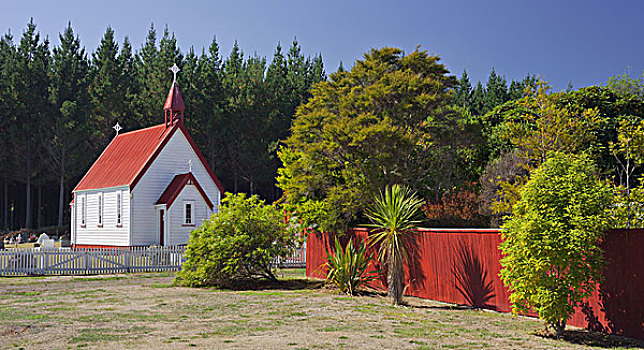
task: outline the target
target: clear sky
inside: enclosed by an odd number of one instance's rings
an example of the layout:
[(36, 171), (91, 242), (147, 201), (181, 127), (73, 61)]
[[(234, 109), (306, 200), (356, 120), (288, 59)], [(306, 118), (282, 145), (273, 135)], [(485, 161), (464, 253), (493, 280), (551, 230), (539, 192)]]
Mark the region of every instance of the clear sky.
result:
[(193, 45), (198, 52), (216, 36), (224, 56), (228, 55), (235, 39), (247, 55), (255, 53), (271, 58), (278, 41), (286, 48), (296, 36), (306, 54), (322, 53), (327, 72), (335, 72), (341, 60), (347, 69), (371, 47), (396, 46), (410, 52), (418, 45), (432, 53), (440, 55), (450, 71), (459, 76), (465, 68), (473, 81), (486, 80), (492, 67), (509, 80), (522, 78), (529, 73), (543, 76), (556, 90), (565, 89), (570, 81), (576, 88), (605, 82), (609, 77), (629, 70), (639, 77), (644, 69), (644, 1), (561, 0), (557, 1), (500, 0), (372, 1), (303, 0), (171, 1), (161, 0), (153, 1), (125, 0), (93, 1), (50, 0), (46, 1), (5, 1), (0, 16), (0, 32), (10, 31), (18, 38), (32, 16), (42, 35), (48, 36), (55, 46), (58, 42), (58, 36), (69, 20), (89, 52), (94, 50), (106, 28), (111, 25), (120, 41), (127, 35), (137, 51), (141, 46), (152, 22), (160, 33), (166, 25), (177, 37), (184, 53)]

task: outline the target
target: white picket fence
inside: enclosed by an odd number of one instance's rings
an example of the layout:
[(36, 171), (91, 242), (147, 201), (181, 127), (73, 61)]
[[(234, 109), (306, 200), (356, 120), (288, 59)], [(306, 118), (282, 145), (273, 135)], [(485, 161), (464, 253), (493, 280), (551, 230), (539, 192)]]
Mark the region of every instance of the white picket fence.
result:
[(278, 258), (273, 262), (274, 266), (278, 267), (287, 268), (302, 268), (306, 267), (306, 242), (301, 248), (295, 249), (293, 253), (286, 257), (282, 258)]
[(110, 274), (134, 272), (147, 272), (176, 271), (181, 268), (185, 247), (177, 246), (166, 246), (162, 247), (132, 247), (125, 249), (97, 248), (87, 249), (50, 249), (46, 250), (28, 249), (13, 249), (0, 251), (0, 276), (47, 275), (79, 275)]
[[(16, 249), (0, 250), (0, 276), (51, 275), (81, 275), (112, 274), (136, 272), (146, 272), (179, 271), (184, 261), (185, 246), (157, 246), (153, 247), (132, 247), (125, 249), (102, 248), (80, 249), (72, 249), (68, 248), (43, 250), (33, 249)], [(289, 268), (306, 266), (306, 246), (287, 257), (277, 259), (273, 262), (276, 267), (284, 267)]]

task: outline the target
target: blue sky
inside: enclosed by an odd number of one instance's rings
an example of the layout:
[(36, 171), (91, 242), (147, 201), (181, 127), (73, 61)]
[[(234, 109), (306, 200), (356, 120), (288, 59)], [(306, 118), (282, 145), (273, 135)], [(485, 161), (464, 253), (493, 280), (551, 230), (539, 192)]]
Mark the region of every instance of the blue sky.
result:
[(53, 44), (58, 44), (58, 35), (70, 20), (85, 47), (90, 51), (95, 49), (107, 26), (114, 28), (120, 41), (127, 34), (136, 50), (141, 46), (152, 22), (160, 33), (166, 24), (175, 34), (183, 51), (193, 46), (200, 51), (216, 35), (223, 55), (227, 55), (236, 39), (245, 53), (271, 57), (278, 41), (286, 48), (296, 36), (306, 54), (322, 53), (327, 72), (335, 72), (341, 60), (346, 68), (372, 47), (395, 46), (411, 51), (418, 45), (432, 53), (440, 55), (450, 71), (458, 76), (466, 68), (472, 80), (486, 80), (492, 66), (509, 80), (522, 78), (529, 73), (543, 76), (556, 89), (565, 89), (570, 80), (575, 87), (604, 83), (609, 77), (630, 69), (632, 74), (640, 76), (644, 68), (644, 1), (552, 0), (530, 1), (517, 0), (495, 1), (348, 1), (312, 1), (308, 0), (290, 1), (250, 0), (224, 1), (122, 1), (73, 1), (59, 0), (55, 1), (7, 1), (0, 15), (0, 31), (5, 33), (10, 29), (17, 38), (32, 16), (43, 35), (48, 36)]

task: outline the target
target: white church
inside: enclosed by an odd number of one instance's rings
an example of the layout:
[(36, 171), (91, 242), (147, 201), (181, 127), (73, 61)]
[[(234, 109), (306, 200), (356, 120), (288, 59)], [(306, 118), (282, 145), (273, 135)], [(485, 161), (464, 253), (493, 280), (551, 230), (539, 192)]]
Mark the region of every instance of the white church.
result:
[(118, 134), (120, 127), (116, 126), (117, 134), (73, 190), (73, 199), (71, 205), (71, 242), (74, 247), (82, 248), (97, 247), (125, 247), (155, 245), (173, 245), (186, 244), (190, 233), (217, 210), (223, 190), (221, 184), (184, 126), (184, 106), (176, 80), (177, 65), (170, 69), (176, 74), (164, 106), (165, 122), (149, 128)]

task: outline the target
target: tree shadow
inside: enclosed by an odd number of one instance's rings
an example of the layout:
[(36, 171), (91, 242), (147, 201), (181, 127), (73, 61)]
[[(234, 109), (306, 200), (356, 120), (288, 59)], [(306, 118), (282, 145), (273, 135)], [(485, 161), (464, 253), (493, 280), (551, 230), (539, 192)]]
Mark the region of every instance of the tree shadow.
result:
[(616, 334), (622, 334), (644, 338), (644, 305), (643, 301), (644, 293), (644, 281), (643, 277), (644, 256), (641, 252), (644, 245), (644, 235), (634, 233), (630, 235), (628, 231), (619, 231), (610, 233), (603, 242), (603, 246), (607, 263), (606, 267), (605, 278), (600, 284), (599, 291), (602, 310), (606, 316), (607, 322), (604, 331)]
[(585, 317), (587, 324), (587, 328), (589, 331), (602, 332), (606, 332), (610, 331), (601, 323), (592, 306), (587, 302), (583, 302), (581, 305), (581, 310)]
[[(604, 252), (604, 257), (607, 262), (603, 280), (598, 285), (599, 302), (596, 310), (587, 302), (581, 303), (581, 310), (588, 324), (587, 328), (592, 331), (609, 333), (619, 335), (626, 335), (640, 338), (644, 337), (644, 330), (642, 320), (644, 320), (644, 305), (641, 301), (644, 294), (644, 283), (641, 276), (644, 257), (641, 253), (633, 254), (634, 247), (641, 247), (644, 242), (641, 235), (631, 235), (627, 232), (621, 231), (613, 231), (608, 234), (602, 243)], [(603, 323), (600, 317), (603, 313), (605, 319)]]
[(457, 253), (454, 259), (451, 270), (456, 279), (456, 287), (459, 292), (465, 299), (467, 304), (473, 307), (496, 310), (496, 306), (489, 303), (491, 299), (495, 297), (493, 280), (488, 278), (488, 273), (480, 260), (468, 246), (460, 242), (456, 248)]
[(421, 262), (422, 258), (419, 255), (421, 251), (423, 237), (422, 233), (411, 236), (405, 243), (407, 251), (410, 254), (407, 263), (409, 278), (407, 286), (412, 290), (418, 291), (424, 288), (425, 275), (422, 268)]
[(238, 291), (249, 291), (272, 290), (303, 290), (320, 289), (324, 287), (325, 281), (321, 280), (315, 280), (307, 278), (291, 278), (287, 279), (279, 279), (276, 281), (272, 281), (264, 279), (244, 280), (235, 281), (227, 284), (221, 287), (223, 289)]
[[(644, 348), (644, 341), (615, 335), (611, 335), (599, 332), (582, 330), (565, 330), (559, 339), (570, 343), (597, 348)], [(554, 335), (549, 333), (535, 333), (535, 335), (544, 338), (555, 339)]]

